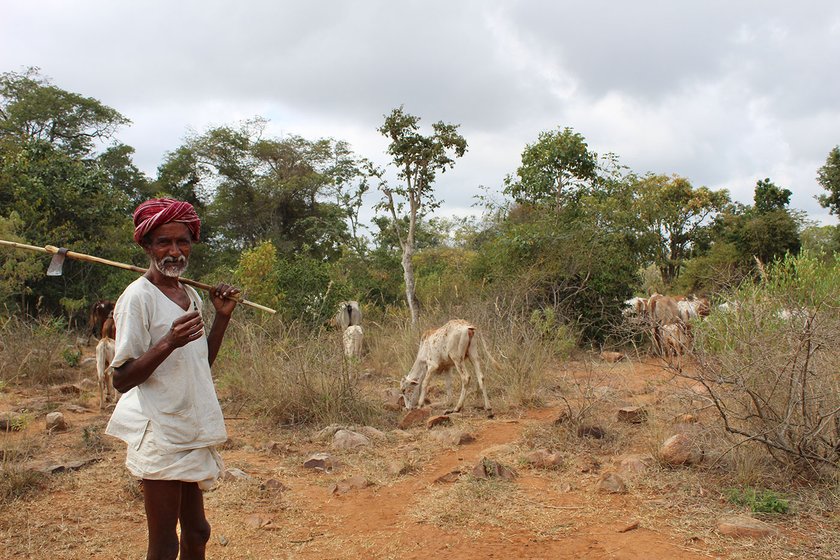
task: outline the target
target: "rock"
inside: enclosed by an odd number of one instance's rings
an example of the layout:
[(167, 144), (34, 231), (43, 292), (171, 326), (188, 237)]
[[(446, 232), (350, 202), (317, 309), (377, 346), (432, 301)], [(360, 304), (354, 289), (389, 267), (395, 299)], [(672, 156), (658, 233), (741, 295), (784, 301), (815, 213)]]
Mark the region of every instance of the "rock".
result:
[(455, 446), (463, 445), (475, 441), (474, 436), (454, 428), (443, 428), (445, 429), (435, 430), (431, 432), (431, 437), (436, 440), (446, 445)]
[(640, 524), (640, 520), (634, 520), (627, 523), (616, 531), (620, 533), (625, 533), (639, 528)]
[(648, 412), (646, 408), (641, 406), (630, 406), (618, 409), (617, 414), (617, 420), (621, 422), (632, 423), (642, 423), (646, 421), (648, 416)]
[(452, 471), (436, 478), (432, 483), (439, 484), (452, 483), (457, 481), (463, 473), (460, 469), (456, 469)]
[(327, 453), (316, 453), (309, 457), (303, 464), (304, 467), (325, 472), (330, 472), (340, 466), (340, 463)]
[(329, 494), (345, 494), (353, 490), (358, 490), (366, 488), (372, 484), (368, 480), (361, 476), (355, 476), (331, 485), (329, 489)]
[(452, 421), (450, 417), (446, 415), (437, 415), (429, 418), (426, 423), (428, 429), (431, 429), (437, 426), (452, 426)]
[(648, 469), (652, 461), (652, 457), (639, 455), (631, 455), (620, 458), (618, 470), (620, 474), (631, 475), (635, 475), (643, 473)]
[(756, 519), (746, 516), (736, 515), (734, 516), (727, 516), (718, 520), (717, 530), (722, 534), (733, 537), (759, 538), (763, 538), (776, 535), (779, 531), (771, 525)]
[(404, 397), (398, 389), (390, 388), (383, 390), (382, 397), (383, 407), (387, 410), (396, 411), (405, 410), (405, 405)]
[(422, 425), (430, 415), (429, 409), (424, 408), (422, 409), (412, 409), (406, 414), (398, 424), (398, 428), (404, 430), (415, 426)]
[(397, 476), (402, 476), (411, 472), (414, 470), (414, 466), (410, 463), (400, 460), (398, 460), (389, 462), (387, 469), (390, 475)]
[(68, 430), (68, 425), (63, 414), (60, 412), (52, 412), (46, 415), (46, 430), (49, 432), (62, 432)]
[(226, 469), (222, 477), (224, 481), (225, 480), (229, 480), (233, 481), (240, 480), (251, 480), (252, 477), (240, 469), (236, 468), (230, 468)]
[(335, 424), (331, 424), (320, 430), (313, 438), (313, 440), (318, 441), (325, 441), (330, 439), (334, 437), (337, 432), (341, 430), (350, 430), (350, 427), (342, 425)]
[(559, 453), (551, 453), (545, 449), (539, 449), (527, 453), (524, 457), (524, 461), (531, 466), (535, 468), (548, 469), (552, 469), (560, 467), (562, 464), (562, 458)]
[(598, 426), (588, 426), (584, 425), (579, 427), (577, 431), (578, 437), (586, 437), (596, 439), (603, 439), (606, 434), (604, 430)]
[(511, 481), (516, 477), (515, 471), (495, 461), (485, 458), (480, 460), (471, 471), (472, 476), (476, 478), (485, 480), (495, 478)]
[(280, 493), (285, 492), (289, 490), (283, 483), (276, 479), (271, 478), (260, 484), (260, 490), (264, 492), (273, 493)]
[(626, 357), (622, 353), (611, 351), (604, 351), (600, 353), (600, 359), (606, 362), (610, 363), (614, 363), (622, 360)]
[(355, 449), (361, 447), (369, 446), (371, 443), (369, 439), (365, 435), (348, 430), (342, 429), (337, 431), (333, 437), (332, 448), (340, 450)]
[(56, 474), (64, 472), (75, 471), (90, 465), (99, 461), (99, 458), (88, 458), (61, 464), (51, 464), (47, 466), (36, 469), (39, 472), (46, 474)]
[(229, 542), (228, 538), (223, 535), (219, 535), (218, 537), (218, 541), (221, 546), (226, 546), (230, 543)]
[(672, 466), (689, 465), (696, 464), (702, 461), (704, 453), (701, 447), (697, 444), (686, 434), (676, 434), (667, 439), (663, 444), (659, 451), (659, 457), (662, 462)]
[(603, 493), (620, 494), (627, 493), (627, 487), (625, 481), (620, 476), (615, 473), (604, 473), (599, 478), (596, 487), (598, 491)]
[(371, 426), (363, 426), (357, 431), (367, 437), (372, 439), (383, 440), (387, 438), (386, 434), (378, 429)]

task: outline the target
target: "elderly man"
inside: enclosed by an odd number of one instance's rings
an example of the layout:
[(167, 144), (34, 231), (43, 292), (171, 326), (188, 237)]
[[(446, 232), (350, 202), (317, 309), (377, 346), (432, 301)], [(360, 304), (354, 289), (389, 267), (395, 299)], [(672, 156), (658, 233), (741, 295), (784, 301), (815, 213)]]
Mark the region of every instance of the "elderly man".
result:
[[(216, 312), (209, 334), (205, 335), (201, 299), (195, 290), (179, 282), (178, 277), (186, 270), (193, 242), (199, 241), (200, 221), (191, 204), (171, 199), (153, 199), (143, 203), (134, 211), (135, 239), (151, 259), (148, 271), (127, 287), (118, 300), (114, 312), (116, 335), (113, 379), (115, 388), (122, 393), (105, 432), (122, 440), (128, 445), (126, 464), (131, 473), (142, 480), (149, 535), (147, 560), (176, 559), (180, 549), (181, 559), (204, 559), (210, 528), (205, 516), (202, 492), (212, 486), (223, 470), (221, 458), (213, 446), (226, 441), (226, 430), (210, 372), (236, 303), (237, 289), (221, 283), (209, 294)], [(175, 528), (180, 521), (180, 542)]]

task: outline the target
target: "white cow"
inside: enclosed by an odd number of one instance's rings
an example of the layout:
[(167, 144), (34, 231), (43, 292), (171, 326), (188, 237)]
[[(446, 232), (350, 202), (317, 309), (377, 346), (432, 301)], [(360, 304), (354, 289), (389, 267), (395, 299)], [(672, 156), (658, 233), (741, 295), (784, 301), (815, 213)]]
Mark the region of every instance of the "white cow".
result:
[(353, 325), (345, 328), (343, 335), (343, 341), (345, 356), (348, 358), (353, 358), (357, 360), (361, 360), (362, 354), (363, 341), (364, 335), (361, 325)]
[(96, 349), (96, 362), (99, 392), (99, 400), (100, 410), (104, 409), (106, 402), (114, 402), (117, 397), (117, 393), (113, 385), (113, 369), (111, 365), (115, 354), (115, 343), (114, 339), (104, 335), (97, 344)]
[(454, 367), (461, 378), (461, 391), (459, 399), (454, 409), (447, 410), (446, 413), (462, 411), (470, 378), (465, 362), (470, 362), (475, 370), (475, 376), (483, 397), (485, 410), (491, 418), (492, 411), (485, 387), (476, 346), (477, 328), (468, 322), (456, 319), (450, 321), (441, 327), (427, 332), (421, 341), (418, 353), (413, 366), (401, 383), (406, 409), (419, 408), (423, 406), (430, 381), (433, 376), (446, 374), (449, 369)]
[(343, 332), (350, 326), (361, 325), (362, 319), (362, 314), (358, 301), (343, 301), (338, 304), (338, 309), (335, 320), (342, 332)]
[(626, 317), (643, 317), (646, 315), (648, 308), (648, 301), (646, 298), (638, 297), (634, 297), (627, 300), (623, 303), (622, 315)]

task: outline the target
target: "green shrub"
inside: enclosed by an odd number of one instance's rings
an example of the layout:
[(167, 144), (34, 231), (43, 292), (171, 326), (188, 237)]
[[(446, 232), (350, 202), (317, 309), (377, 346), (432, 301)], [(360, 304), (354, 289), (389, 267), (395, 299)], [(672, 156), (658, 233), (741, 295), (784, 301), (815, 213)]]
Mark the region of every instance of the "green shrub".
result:
[(730, 488), (726, 492), (729, 501), (736, 505), (749, 507), (752, 512), (757, 513), (787, 513), (789, 510), (789, 502), (778, 494), (770, 490), (757, 490), (754, 488), (748, 487), (743, 489), (737, 488)]

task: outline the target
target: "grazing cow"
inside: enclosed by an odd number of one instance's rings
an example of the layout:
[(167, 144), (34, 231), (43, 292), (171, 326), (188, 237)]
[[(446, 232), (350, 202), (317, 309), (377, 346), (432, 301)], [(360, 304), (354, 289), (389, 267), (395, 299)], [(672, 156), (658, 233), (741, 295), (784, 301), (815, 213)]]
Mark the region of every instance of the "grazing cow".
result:
[(418, 353), (413, 366), (401, 383), (406, 409), (419, 408), (423, 406), (430, 381), (433, 376), (446, 374), (450, 368), (454, 367), (461, 378), (461, 391), (459, 399), (454, 409), (447, 410), (446, 413), (462, 411), (470, 378), (465, 362), (470, 361), (475, 371), (475, 377), (483, 396), (485, 412), (492, 418), (492, 411), (485, 387), (483, 375), (478, 358), (478, 352), (475, 339), (479, 336), (474, 325), (462, 320), (452, 320), (441, 327), (427, 332), (421, 341)]
[(362, 315), (361, 310), (357, 301), (344, 301), (339, 303), (338, 310), (335, 320), (342, 332), (345, 332), (349, 326), (361, 325), (362, 319)]
[(113, 386), (113, 368), (111, 364), (113, 360), (115, 352), (115, 342), (113, 338), (103, 336), (96, 345), (96, 361), (99, 390), (99, 400), (100, 410), (104, 409), (106, 402), (115, 402), (117, 398), (117, 393)]
[(635, 317), (640, 318), (646, 315), (648, 308), (648, 300), (641, 297), (634, 297), (625, 301), (622, 311), (622, 315), (626, 317)]
[(704, 297), (700, 298), (696, 298), (677, 301), (680, 317), (682, 321), (687, 323), (691, 320), (704, 318), (708, 316), (710, 311), (710, 305), (708, 299)]
[[(668, 350), (665, 339), (666, 334), (662, 328), (667, 325), (674, 325), (683, 326), (684, 322), (680, 314), (678, 301), (672, 297), (655, 293), (648, 299), (648, 314), (652, 327), (654, 348), (656, 353), (660, 355), (667, 355)], [(668, 331), (674, 330), (669, 328)]]
[(691, 341), (691, 337), (688, 325), (672, 323), (660, 327), (660, 338), (662, 346), (662, 355), (665, 357), (671, 356), (678, 357), (685, 353), (690, 347)]
[(346, 328), (343, 334), (343, 341), (345, 357), (360, 360), (362, 356), (363, 338), (364, 336), (362, 327), (359, 325), (353, 325)]
[(90, 339), (90, 336), (100, 337), (102, 332), (103, 325), (107, 319), (113, 312), (115, 306), (115, 302), (107, 300), (100, 300), (92, 305), (89, 315), (88, 334), (87, 338)]

